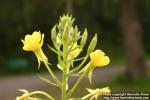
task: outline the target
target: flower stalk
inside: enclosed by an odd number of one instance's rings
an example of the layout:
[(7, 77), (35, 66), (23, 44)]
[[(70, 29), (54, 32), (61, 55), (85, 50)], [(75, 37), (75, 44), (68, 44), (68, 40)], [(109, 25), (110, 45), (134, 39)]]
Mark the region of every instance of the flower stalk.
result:
[(61, 83), (57, 77), (55, 75), (49, 66), (45, 61), (44, 64), (46, 67), (46, 68), (51, 76), (52, 76), (53, 80), (57, 83), (57, 85), (61, 87), (62, 84)]
[(72, 95), (79, 84), (80, 82), (84, 77), (87, 73), (90, 67), (90, 63), (87, 64), (88, 68), (88, 69), (82, 73), (77, 81), (68, 93), (67, 96), (70, 97)]

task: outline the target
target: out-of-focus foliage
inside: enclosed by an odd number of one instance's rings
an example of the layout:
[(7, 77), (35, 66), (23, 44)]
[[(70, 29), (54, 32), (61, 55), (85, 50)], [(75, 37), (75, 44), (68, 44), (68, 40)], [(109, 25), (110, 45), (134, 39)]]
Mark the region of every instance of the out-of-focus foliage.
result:
[[(23, 58), (25, 58), (25, 54), (22, 50), (22, 46), (20, 40), (24, 35), (28, 33), (32, 33), (34, 31), (41, 31), (41, 32), (46, 34), (47, 38), (46, 42), (47, 42), (51, 43), (50, 38), (50, 31), (52, 27), (63, 13), (65, 12), (65, 6), (67, 5), (64, 3), (69, 1), (67, 0), (0, 0), (0, 46), (1, 44), (0, 51), (0, 62), (2, 66), (0, 66), (0, 67), (4, 67), (8, 61), (8, 59), (13, 59), (18, 57)], [(71, 1), (72, 5), (72, 14), (76, 19), (76, 23), (83, 32), (83, 30), (84, 26), (88, 28), (89, 37), (93, 36), (95, 32), (98, 32), (98, 37), (100, 41), (98, 41), (98, 47), (101, 48), (105, 49), (105, 51), (109, 53), (112, 52), (112, 56), (113, 55), (117, 56), (117, 52), (122, 52), (121, 46), (122, 48), (122, 35), (120, 31), (119, 22), (119, 0), (73, 0)], [(150, 41), (149, 37), (150, 37), (149, 33), (150, 29), (150, 1), (148, 0), (138, 0), (138, 11), (140, 22), (141, 22), (143, 27), (144, 39), (143, 44), (144, 42), (145, 51), (148, 52), (150, 47), (149, 45)], [(110, 56), (111, 58), (111, 53)]]
[(118, 92), (128, 92), (132, 93), (136, 92), (136, 93), (140, 92), (144, 92), (144, 93), (148, 92), (148, 93), (150, 92), (149, 88), (150, 88), (149, 84), (150, 80), (150, 78), (141, 78), (137, 77), (139, 78), (133, 80), (133, 79), (130, 78), (125, 75), (121, 75), (119, 76), (115, 79), (111, 80), (113, 81), (99, 83), (94, 87), (101, 87), (110, 86), (110, 89), (111, 87), (113, 93)]
[(143, 27), (142, 26), (144, 35), (143, 40), (145, 41), (143, 41), (145, 49), (145, 51), (147, 54), (150, 50), (150, 46), (149, 44), (150, 42), (150, 38), (149, 40), (150, 34), (149, 35), (150, 31), (150, 1), (148, 0), (144, 0), (144, 2), (140, 0), (137, 1), (139, 1), (138, 4), (139, 17), (142, 25)]

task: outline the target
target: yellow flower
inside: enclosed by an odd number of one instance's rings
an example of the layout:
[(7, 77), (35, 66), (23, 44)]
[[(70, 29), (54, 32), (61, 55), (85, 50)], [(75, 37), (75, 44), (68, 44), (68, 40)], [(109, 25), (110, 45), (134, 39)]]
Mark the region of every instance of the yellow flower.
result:
[(110, 93), (112, 91), (108, 88), (110, 87), (106, 87), (101, 89), (98, 88), (94, 90), (92, 89), (88, 89), (87, 87), (87, 91), (90, 93), (85, 96), (81, 98), (84, 100), (88, 98), (90, 98), (90, 100), (93, 100), (95, 97), (95, 100), (97, 100), (97, 99), (99, 95), (102, 96), (103, 94)]
[(27, 34), (25, 37), (25, 38), (26, 39), (21, 41), (24, 43), (23, 49), (26, 51), (35, 51), (39, 50), (42, 46), (43, 44), (44, 34), (42, 34), (42, 37), (40, 32), (33, 32), (33, 34), (31, 35)]
[(47, 58), (43, 52), (41, 48), (43, 44), (44, 38), (44, 34), (40, 35), (42, 34), (39, 32), (35, 32), (37, 31), (33, 32), (33, 34), (31, 35), (27, 34), (29, 35), (26, 35), (24, 40), (20, 40), (23, 42), (24, 46), (23, 45), (23, 50), (28, 51), (33, 51), (35, 54), (37, 58), (39, 65), (40, 67), (40, 61), (45, 62), (43, 63), (48, 63), (48, 59)]
[(76, 44), (78, 43), (74, 43), (74, 44), (71, 50), (72, 50), (69, 54), (69, 58), (75, 58), (79, 55), (80, 51), (80, 49), (78, 45)]
[(96, 51), (91, 53), (90, 55), (91, 63), (94, 67), (100, 67), (108, 65), (110, 61), (109, 57), (105, 55), (105, 53), (100, 50), (96, 50)]
[(89, 62), (88, 66), (87, 66), (81, 70), (83, 71), (81, 72), (86, 71), (87, 71), (88, 77), (91, 84), (92, 82), (92, 76), (93, 70), (97, 67), (101, 67), (105, 66), (109, 64), (110, 60), (108, 56), (105, 56), (105, 53), (100, 50), (97, 50), (95, 51), (91, 53), (90, 52), (90, 57), (91, 61)]

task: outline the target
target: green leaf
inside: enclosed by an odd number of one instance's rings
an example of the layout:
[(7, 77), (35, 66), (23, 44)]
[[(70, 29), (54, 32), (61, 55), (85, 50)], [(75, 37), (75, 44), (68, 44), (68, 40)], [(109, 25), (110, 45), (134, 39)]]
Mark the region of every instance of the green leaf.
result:
[(55, 49), (48, 44), (48, 48), (52, 51), (57, 54), (59, 54)]

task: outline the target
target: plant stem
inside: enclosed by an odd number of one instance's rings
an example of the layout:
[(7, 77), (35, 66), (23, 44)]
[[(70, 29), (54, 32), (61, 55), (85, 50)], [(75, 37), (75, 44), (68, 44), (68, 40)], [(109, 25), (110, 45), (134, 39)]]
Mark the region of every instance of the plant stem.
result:
[(62, 86), (63, 84), (62, 89), (62, 100), (66, 100), (66, 87), (68, 83), (67, 82), (67, 81), (66, 68), (64, 68), (63, 77), (63, 82)]
[(63, 74), (62, 87), (62, 100), (67, 100), (67, 90), (68, 82), (68, 78), (67, 74), (70, 66), (68, 60), (68, 52), (69, 52), (67, 48), (68, 48), (66, 43), (64, 43), (63, 46), (63, 60), (64, 64), (63, 69)]
[[(87, 72), (88, 71), (84, 71), (80, 77), (74, 85), (69, 92), (68, 91), (67, 97), (70, 97), (73, 93), (79, 84), (80, 82), (86, 74)], [(88, 70), (88, 69), (87, 68), (87, 70)]]
[(60, 86), (61, 86), (61, 82), (60, 81), (55, 75), (52, 71), (48, 64), (46, 63), (44, 63), (49, 73), (57, 84)]
[(89, 56), (89, 54), (87, 54), (84, 59), (79, 66), (78, 66), (69, 72), (67, 75), (68, 76), (72, 75), (72, 74), (80, 69), (84, 64), (87, 60)]

